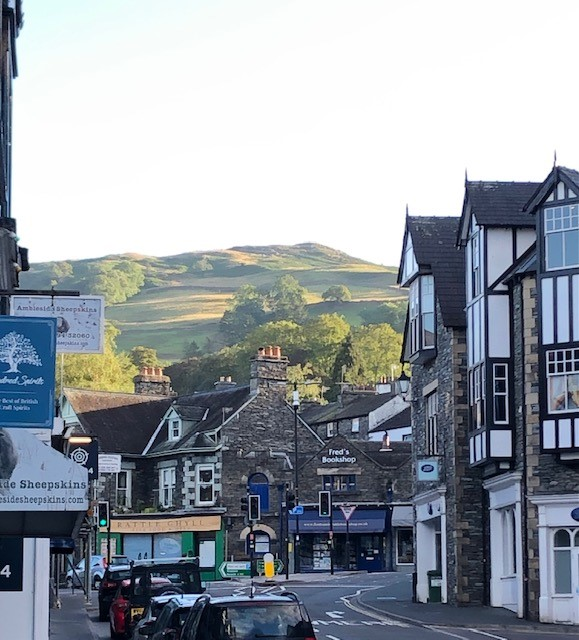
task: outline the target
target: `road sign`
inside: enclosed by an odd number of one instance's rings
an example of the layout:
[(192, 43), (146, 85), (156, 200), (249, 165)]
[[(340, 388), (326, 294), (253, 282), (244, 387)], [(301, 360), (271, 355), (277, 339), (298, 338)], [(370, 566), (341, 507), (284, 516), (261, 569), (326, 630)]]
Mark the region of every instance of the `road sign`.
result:
[(303, 515), (304, 511), (304, 507), (301, 505), (297, 505), (292, 509), (291, 509), (289, 513), (293, 515)]
[[(279, 559), (274, 559), (274, 571), (276, 575), (281, 574), (284, 568), (284, 563)], [(256, 563), (257, 573), (261, 574), (265, 574), (265, 567), (263, 559), (258, 559)]]
[(242, 577), (246, 576), (249, 577), (251, 573), (251, 567), (249, 562), (237, 561), (239, 562), (224, 562), (219, 566), (219, 571), (224, 578)]
[(356, 506), (350, 505), (341, 505), (340, 508), (343, 514), (345, 520), (348, 522), (354, 512), (356, 508)]

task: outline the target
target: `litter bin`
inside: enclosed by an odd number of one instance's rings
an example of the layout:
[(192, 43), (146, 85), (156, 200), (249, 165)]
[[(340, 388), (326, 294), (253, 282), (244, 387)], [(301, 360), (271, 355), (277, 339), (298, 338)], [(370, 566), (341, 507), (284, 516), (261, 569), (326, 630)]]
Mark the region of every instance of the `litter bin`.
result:
[(441, 596), (442, 586), (442, 573), (438, 570), (431, 570), (427, 572), (428, 580), (428, 599), (429, 603), (440, 603), (442, 600)]

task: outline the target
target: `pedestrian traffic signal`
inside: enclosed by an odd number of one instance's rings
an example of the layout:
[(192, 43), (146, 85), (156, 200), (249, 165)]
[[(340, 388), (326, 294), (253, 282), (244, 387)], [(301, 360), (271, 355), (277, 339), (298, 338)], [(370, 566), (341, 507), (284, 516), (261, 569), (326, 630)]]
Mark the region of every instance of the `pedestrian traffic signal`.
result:
[(258, 521), (260, 518), (260, 495), (249, 495), (249, 520), (254, 521)]
[(97, 526), (100, 528), (109, 528), (110, 522), (109, 505), (109, 501), (101, 501), (98, 503), (97, 514)]
[(296, 505), (296, 498), (295, 493), (291, 492), (292, 491), (287, 491), (286, 496), (286, 506), (288, 511), (290, 511), (294, 509)]
[(240, 508), (242, 512), (248, 512), (249, 510), (249, 501), (247, 496), (243, 496), (240, 501)]
[(319, 491), (319, 516), (323, 517), (327, 517), (331, 515), (332, 506), (331, 497), (331, 491)]

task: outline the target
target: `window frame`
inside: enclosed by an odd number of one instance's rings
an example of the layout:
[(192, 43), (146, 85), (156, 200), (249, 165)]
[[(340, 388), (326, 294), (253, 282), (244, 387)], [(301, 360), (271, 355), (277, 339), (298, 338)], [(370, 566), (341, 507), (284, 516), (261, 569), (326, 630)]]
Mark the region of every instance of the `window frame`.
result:
[[(121, 469), (119, 473), (115, 474), (116, 505), (121, 507), (132, 508), (132, 469)], [(119, 487), (119, 477), (125, 477), (125, 487)], [(124, 496), (124, 499), (120, 499), (119, 496)]]
[(182, 423), (179, 417), (175, 418), (171, 418), (168, 422), (168, 441), (176, 441), (180, 439), (182, 435)]
[[(433, 351), (436, 347), (436, 304), (434, 275), (426, 274), (416, 278), (410, 285), (408, 298), (409, 342), (411, 355), (424, 351)], [(427, 328), (431, 328), (432, 338), (431, 344), (427, 344)]]
[[(195, 465), (195, 505), (200, 506), (215, 505), (215, 463), (201, 463)], [(208, 487), (210, 487), (211, 491), (211, 500), (201, 500), (201, 490)], [(211, 482), (206, 482), (201, 480), (201, 474), (205, 471), (211, 471)]]
[(322, 490), (340, 493), (350, 493), (355, 492), (357, 483), (355, 474), (326, 474), (322, 476)]
[[(575, 262), (567, 262), (567, 252), (566, 247), (573, 243), (575, 239), (579, 242), (579, 203), (572, 203), (564, 204), (562, 203), (554, 206), (544, 207), (543, 212), (544, 236), (544, 259), (546, 271), (552, 271), (575, 268), (579, 267), (579, 250)], [(551, 265), (552, 258), (551, 251), (552, 246), (550, 240), (556, 237), (560, 238), (560, 244), (559, 255), (561, 264)], [(559, 215), (557, 219), (556, 215), (557, 210), (559, 210)], [(570, 243), (568, 236), (572, 236)], [(553, 215), (549, 219), (549, 214)]]
[[(493, 416), (495, 424), (509, 424), (509, 368), (508, 363), (493, 363)], [(505, 413), (503, 419), (498, 418), (499, 412), (499, 402), (502, 406), (501, 410)], [(498, 368), (504, 367), (504, 375), (498, 375)], [(504, 389), (498, 390), (497, 383), (504, 383)]]
[(426, 414), (426, 428), (425, 432), (426, 442), (425, 442), (427, 454), (433, 456), (439, 455), (438, 436), (438, 413), (439, 407), (437, 390), (436, 390), (425, 397)]
[[(577, 412), (579, 408), (579, 348), (570, 348), (566, 349), (551, 349), (546, 352), (545, 357), (547, 396), (547, 413), (558, 415), (562, 413)], [(555, 384), (561, 385), (559, 381), (563, 381), (564, 388), (555, 389)], [(560, 407), (555, 406), (564, 400)]]
[(356, 434), (360, 433), (360, 419), (359, 417), (357, 418), (352, 418), (351, 431), (352, 434)]
[[(176, 474), (176, 466), (172, 466), (170, 467), (163, 467), (159, 469), (159, 503), (162, 507), (167, 508), (175, 506)], [(168, 478), (169, 482), (165, 482)]]

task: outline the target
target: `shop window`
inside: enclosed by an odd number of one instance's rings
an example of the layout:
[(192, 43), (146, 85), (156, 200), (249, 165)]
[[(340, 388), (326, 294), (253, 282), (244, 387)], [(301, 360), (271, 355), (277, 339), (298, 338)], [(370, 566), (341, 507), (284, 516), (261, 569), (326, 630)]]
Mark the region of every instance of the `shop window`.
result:
[(260, 509), (262, 513), (270, 511), (269, 500), (269, 483), (267, 477), (262, 473), (257, 473), (250, 476), (248, 482), (249, 493), (252, 495), (260, 495)]
[(215, 534), (211, 532), (198, 532), (196, 535), (198, 542), (199, 549), (198, 554), (201, 568), (211, 568), (215, 567), (216, 547)]
[(561, 529), (555, 532), (554, 537), (554, 592), (557, 594), (570, 594), (572, 589), (571, 570), (571, 537), (569, 531)]
[(397, 564), (414, 564), (414, 558), (413, 529), (398, 529), (396, 532), (396, 547), (397, 553), (396, 560)]
[(340, 492), (351, 492), (356, 491), (356, 475), (348, 474), (350, 475), (323, 475), (323, 489), (327, 491)]
[(214, 494), (214, 464), (200, 464), (196, 466), (196, 480), (195, 501), (196, 505), (213, 505), (215, 501)]
[(165, 507), (165, 508), (173, 506), (175, 488), (176, 484), (176, 467), (171, 467), (169, 468), (164, 468), (160, 470), (159, 479), (159, 499), (161, 506)]
[(116, 502), (117, 506), (130, 508), (132, 505), (132, 474), (131, 470), (121, 470), (116, 476)]
[(549, 412), (554, 413), (558, 412), (575, 411), (579, 408), (579, 348), (571, 349), (552, 350), (547, 352), (547, 369)]

